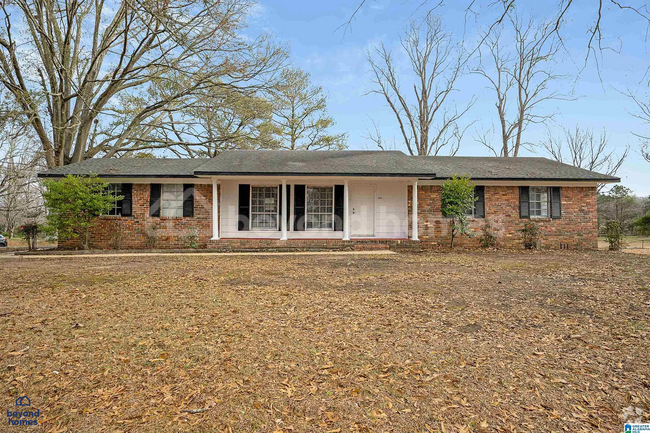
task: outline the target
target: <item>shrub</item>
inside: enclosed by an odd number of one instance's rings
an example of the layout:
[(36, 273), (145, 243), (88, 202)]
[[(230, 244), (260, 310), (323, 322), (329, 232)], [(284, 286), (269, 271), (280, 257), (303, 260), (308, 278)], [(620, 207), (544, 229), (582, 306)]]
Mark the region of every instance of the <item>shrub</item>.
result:
[(110, 239), (110, 243), (113, 249), (117, 250), (121, 249), (122, 245), (122, 241), (124, 236), (124, 223), (120, 219), (112, 220), (112, 223)]
[(49, 180), (45, 181), (46, 190), (43, 194), (45, 204), (49, 211), (47, 217), (47, 230), (52, 233), (58, 233), (59, 237), (68, 238), (82, 237), (83, 249), (89, 249), (90, 231), (98, 216), (107, 214), (113, 206), (115, 201), (124, 197), (115, 197), (107, 188), (107, 183), (94, 175), (86, 177), (67, 176), (60, 180)]
[(189, 234), (185, 236), (186, 243), (186, 247), (194, 249), (198, 249), (199, 232), (197, 227), (191, 227), (189, 230)]
[(36, 249), (37, 237), (39, 233), (41, 228), (39, 224), (34, 222), (32, 223), (28, 223), (19, 227), (17, 232), (26, 239), (28, 247), (27, 249), (31, 251)]
[(469, 224), (467, 218), (467, 211), (472, 208), (476, 199), (474, 196), (474, 186), (469, 177), (458, 177), (454, 175), (451, 179), (449, 179), (442, 185), (441, 198), (441, 209), (444, 217), (451, 217), (451, 242), (450, 247), (453, 248), (454, 244), (454, 240), (457, 234), (465, 235), (469, 236)]
[(531, 221), (527, 221), (524, 226), (520, 231), (522, 235), (523, 242), (525, 249), (539, 249), (540, 245), (541, 230), (537, 224)]
[(146, 228), (144, 232), (146, 248), (150, 249), (156, 249), (158, 245), (159, 236), (158, 235), (159, 226), (152, 224)]
[(606, 222), (606, 238), (609, 244), (609, 251), (619, 251), (623, 247), (623, 243), (622, 228), (620, 222), (616, 220)]
[(492, 226), (488, 220), (484, 224), (481, 229), (482, 232), (480, 240), (481, 245), (485, 248), (496, 248), (498, 245), (498, 233)]
[(650, 213), (648, 213), (648, 214), (639, 218), (634, 221), (634, 226), (636, 229), (639, 235), (646, 236), (650, 236)]

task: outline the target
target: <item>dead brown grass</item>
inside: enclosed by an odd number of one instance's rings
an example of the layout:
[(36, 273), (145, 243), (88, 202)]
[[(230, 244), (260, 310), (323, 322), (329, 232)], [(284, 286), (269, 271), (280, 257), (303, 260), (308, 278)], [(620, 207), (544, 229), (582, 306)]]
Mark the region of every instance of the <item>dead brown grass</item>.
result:
[(632, 405), (650, 413), (649, 341), (650, 263), (647, 256), (602, 253), (501, 253), (497, 252), (383, 256), (181, 257), (7, 259), (0, 263), (0, 372), (3, 408), (12, 409), (15, 397), (26, 394), (41, 413), (42, 431), (321, 431), (325, 432), (350, 431), (621, 431), (623, 409)]

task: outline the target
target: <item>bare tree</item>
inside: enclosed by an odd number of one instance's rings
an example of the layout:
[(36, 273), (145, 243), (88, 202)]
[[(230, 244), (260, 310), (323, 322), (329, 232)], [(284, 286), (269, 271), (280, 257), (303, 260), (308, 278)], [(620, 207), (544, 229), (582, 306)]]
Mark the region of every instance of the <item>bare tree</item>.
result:
[[(620, 0), (599, 0), (588, 5), (579, 4), (573, 0), (560, 0), (557, 4), (557, 8), (552, 20), (553, 24), (553, 31), (560, 40), (562, 40), (561, 25), (571, 11), (577, 11), (581, 16), (594, 17), (588, 28), (584, 29), (589, 38), (586, 44), (585, 65), (592, 55), (598, 63), (596, 52), (608, 49), (620, 50), (620, 48), (610, 46), (603, 40), (603, 22), (613, 13), (617, 11), (625, 12), (627, 19), (638, 19), (650, 29), (650, 11), (646, 3), (635, 4)], [(468, 18), (472, 16), (477, 17), (488, 16), (490, 20), (484, 37), (491, 35), (493, 29), (499, 26), (515, 7), (515, 0), (465, 0), (465, 5), (466, 26), (468, 26)], [(415, 11), (428, 6), (432, 12), (445, 4), (442, 0), (416, 0), (415, 5)], [(351, 29), (353, 20), (367, 2), (366, 0), (358, 0), (356, 7), (346, 22), (338, 27), (344, 29), (344, 33)], [(500, 8), (494, 17), (489, 12), (494, 8)], [(622, 34), (617, 38), (620, 44)], [(454, 2), (454, 6), (458, 7), (458, 2)], [(610, 22), (615, 22), (610, 17)]]
[[(567, 99), (567, 97), (551, 89), (552, 83), (562, 77), (553, 73), (549, 65), (558, 53), (559, 45), (554, 35), (554, 22), (540, 22), (532, 18), (525, 20), (511, 12), (507, 20), (490, 34), (484, 36), (483, 44), (479, 49), (479, 65), (472, 71), (485, 78), (496, 99), (495, 104), (498, 117), (499, 145), (492, 145), (485, 134), (476, 138), (497, 156), (506, 157), (517, 157), (523, 145), (529, 144), (523, 140), (523, 133), (531, 123), (543, 123), (552, 118), (552, 114), (544, 113), (540, 107), (549, 100)], [(505, 34), (512, 34), (512, 40), (506, 40)]]
[(204, 0), (118, 1), (108, 4), (101, 0), (17, 0), (2, 3), (3, 25), (0, 29), (0, 82), (12, 95), (38, 140), (48, 167), (59, 166), (97, 156), (109, 157), (146, 149), (165, 148), (176, 143), (165, 142), (165, 134), (156, 134), (162, 124), (171, 129), (172, 115), (183, 116), (186, 108), (192, 105), (195, 96), (217, 88), (250, 91), (264, 87), (268, 75), (274, 73), (285, 59), (284, 50), (270, 45), (264, 37), (251, 40), (241, 34), (250, 4), (249, 0)]
[(641, 147), (641, 153), (643, 157), (646, 161), (650, 163), (650, 146), (648, 146), (648, 142), (647, 141), (643, 143)]
[(452, 155), (457, 152), (463, 135), (468, 126), (462, 128), (457, 124), (461, 117), (470, 109), (475, 99), (459, 110), (449, 99), (462, 72), (465, 60), (460, 47), (454, 44), (450, 35), (443, 30), (441, 20), (429, 13), (422, 22), (411, 22), (400, 39), (402, 48), (407, 54), (415, 80), (406, 87), (413, 89), (414, 100), (408, 97), (408, 91), (402, 89), (396, 64), (392, 53), (383, 44), (372, 52), (367, 52), (367, 58), (372, 70), (376, 89), (369, 92), (383, 96), (398, 122), (401, 134), (407, 149), (411, 155), (436, 155), (445, 148)]
[[(640, 120), (645, 124), (650, 124), (650, 96), (647, 89), (644, 95), (637, 95), (634, 91), (621, 92), (630, 98), (636, 106), (636, 111), (629, 112), (632, 116)], [(641, 139), (640, 150), (640, 154), (646, 161), (650, 163), (650, 137), (643, 134), (633, 133)]]
[[(622, 154), (617, 155), (615, 150), (609, 146), (609, 137), (605, 129), (598, 137), (590, 129), (582, 130), (577, 124), (573, 130), (564, 129), (564, 137), (554, 137), (549, 130), (547, 136), (542, 146), (551, 158), (560, 162), (565, 162), (577, 167), (614, 176), (618, 171), (629, 154), (629, 146), (625, 148)], [(603, 188), (604, 184), (599, 185), (599, 191)]]
[(28, 219), (33, 220), (37, 219), (43, 210), (39, 184), (36, 178), (36, 171), (40, 166), (42, 159), (38, 154), (34, 154), (30, 141), (34, 139), (26, 133), (24, 126), (14, 122), (4, 122), (0, 136), (0, 225), (9, 233), (9, 237), (13, 237), (15, 228)]

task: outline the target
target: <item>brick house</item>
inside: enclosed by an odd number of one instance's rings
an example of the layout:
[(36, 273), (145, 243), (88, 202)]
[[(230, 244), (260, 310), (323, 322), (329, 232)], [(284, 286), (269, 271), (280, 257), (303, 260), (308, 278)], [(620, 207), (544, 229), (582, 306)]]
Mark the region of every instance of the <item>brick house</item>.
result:
[[(449, 220), (441, 214), (441, 185), (454, 174), (470, 176), (475, 185), (476, 205), (469, 211), (471, 228), (476, 236), (459, 239), (459, 246), (478, 247), (480, 235), (487, 223), (497, 234), (501, 246), (517, 248), (522, 246), (520, 231), (526, 221), (535, 221), (542, 230), (542, 246), (546, 248), (597, 249), (597, 184), (619, 182), (618, 178), (581, 169), (543, 158), (441, 157), (414, 157), (399, 152), (361, 151), (227, 151), (212, 159), (92, 159), (39, 173), (40, 178), (60, 178), (66, 175), (97, 175), (109, 182), (116, 194), (122, 196), (108, 215), (101, 217), (93, 229), (91, 246), (102, 249), (181, 248), (191, 246), (226, 250), (266, 248), (387, 248), (391, 246), (433, 247), (447, 244), (450, 236)], [(77, 248), (79, 240), (59, 240), (60, 247)]]

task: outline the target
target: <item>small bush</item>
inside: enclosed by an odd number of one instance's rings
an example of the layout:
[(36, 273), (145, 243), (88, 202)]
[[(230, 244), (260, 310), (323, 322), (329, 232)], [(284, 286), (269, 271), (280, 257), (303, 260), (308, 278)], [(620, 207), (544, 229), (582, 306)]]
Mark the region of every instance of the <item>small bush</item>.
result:
[(607, 222), (605, 227), (606, 233), (606, 238), (609, 244), (609, 251), (619, 251), (623, 247), (623, 243), (622, 228), (620, 222), (616, 220)]
[(520, 230), (522, 236), (523, 242), (525, 249), (539, 249), (540, 245), (541, 230), (540, 230), (538, 225), (531, 221), (527, 221), (524, 225), (524, 228)]
[(498, 232), (492, 226), (488, 220), (481, 229), (482, 232), (480, 240), (481, 245), (485, 248), (496, 248), (498, 245)]
[(191, 227), (189, 231), (189, 234), (185, 236), (186, 246), (186, 247), (194, 249), (198, 249), (199, 232), (197, 227)]
[(151, 225), (146, 228), (144, 232), (146, 247), (149, 249), (156, 249), (158, 245), (159, 238), (158, 233), (159, 227), (156, 225)]
[(24, 237), (27, 242), (28, 248), (29, 251), (36, 249), (37, 237), (40, 231), (40, 226), (36, 223), (28, 223), (23, 225), (18, 228), (18, 233), (23, 237)]
[(110, 240), (111, 247), (116, 250), (120, 250), (122, 246), (122, 241), (124, 237), (124, 225), (122, 221), (118, 219), (112, 221)]

